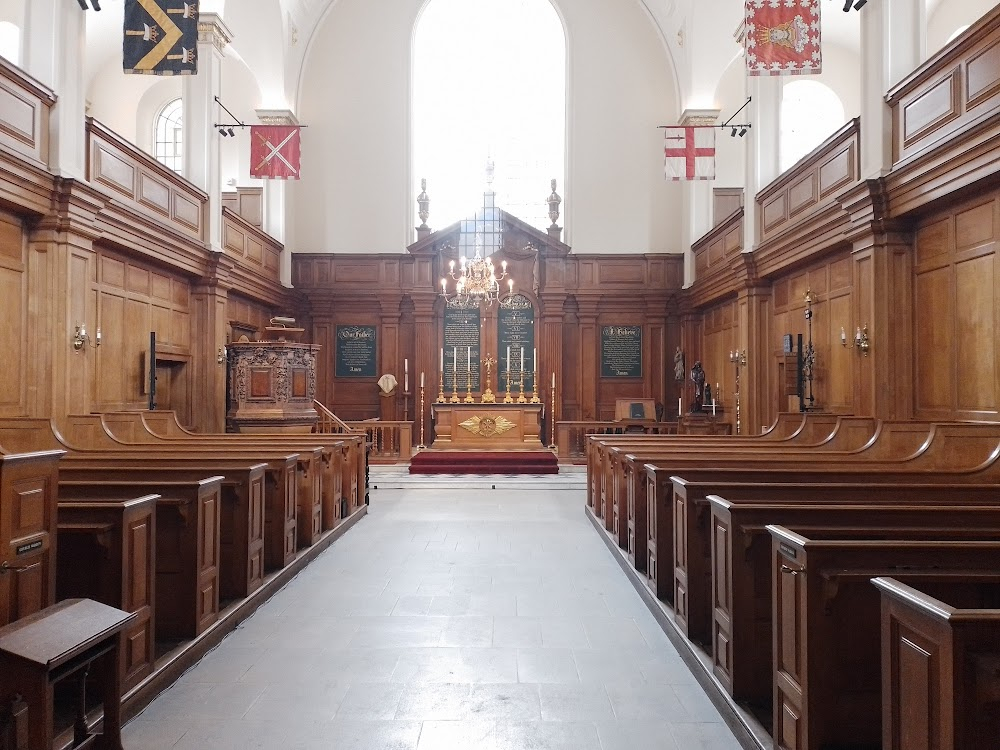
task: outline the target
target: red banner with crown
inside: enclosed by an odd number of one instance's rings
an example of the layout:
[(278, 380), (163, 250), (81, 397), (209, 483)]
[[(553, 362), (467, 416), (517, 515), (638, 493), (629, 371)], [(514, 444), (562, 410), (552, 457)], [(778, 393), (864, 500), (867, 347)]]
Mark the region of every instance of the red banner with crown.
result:
[(795, 75), (821, 73), (820, 0), (746, 0), (745, 36), (746, 60), (749, 75)]

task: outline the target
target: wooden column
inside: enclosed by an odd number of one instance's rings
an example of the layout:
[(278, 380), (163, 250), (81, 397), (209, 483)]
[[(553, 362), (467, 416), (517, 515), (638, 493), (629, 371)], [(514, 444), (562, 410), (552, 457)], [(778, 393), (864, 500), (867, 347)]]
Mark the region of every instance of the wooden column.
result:
[[(28, 416), (47, 417), (90, 412), (101, 350), (90, 345), (96, 341), (96, 331), (100, 324), (92, 291), (94, 255), (93, 241), (98, 235), (95, 224), (97, 214), (104, 207), (105, 197), (85, 183), (70, 179), (56, 178), (52, 212), (46, 215), (28, 234), (27, 274), (28, 298), (35, 303), (28, 313), (27, 404)], [(91, 339), (76, 351), (72, 343), (76, 327), (83, 323)]]
[[(740, 393), (741, 397), (741, 435), (757, 435), (772, 423), (776, 406), (771, 403), (772, 388), (769, 381), (770, 363), (773, 356), (773, 347), (769, 329), (771, 298), (771, 291), (768, 286), (748, 285), (739, 291), (737, 302), (738, 320), (737, 338), (739, 350), (747, 352), (747, 365), (741, 369)], [(730, 398), (732, 416), (735, 435), (735, 405)], [(735, 365), (729, 365), (734, 369), (733, 376), (735, 378)]]
[[(543, 293), (540, 298), (538, 347), (539, 353), (539, 396), (545, 405), (547, 435), (543, 435), (543, 442), (547, 445), (553, 442), (551, 432), (552, 426), (560, 417), (563, 411), (562, 407), (564, 386), (568, 373), (564, 371), (563, 341), (564, 331), (564, 305), (567, 297), (565, 293), (553, 294)], [(553, 372), (556, 376), (556, 397), (554, 414), (551, 389)]]
[(438, 297), (432, 293), (417, 293), (412, 295), (414, 327), (414, 340), (419, 343), (415, 349), (413, 377), (417, 380), (414, 390), (414, 405), (411, 411), (415, 423), (414, 444), (420, 444), (420, 372), (425, 374), (423, 415), (424, 425), (424, 445), (430, 445), (432, 440), (431, 419), (431, 407), (437, 395), (440, 381), (439, 358), (441, 328), (437, 326), (434, 310)]
[(208, 273), (192, 287), (192, 357), (194, 392), (193, 427), (199, 432), (223, 432), (225, 428), (226, 404), (226, 365), (219, 362), (219, 352), (226, 344), (227, 313), (229, 277), (234, 262), (226, 256), (213, 254)]
[(647, 347), (648, 351), (649, 372), (645, 379), (649, 392), (645, 395), (666, 406), (666, 372), (672, 372), (673, 350), (667, 347), (665, 302), (661, 299), (646, 299), (645, 323)]
[(598, 380), (600, 372), (599, 361), (600, 332), (597, 323), (599, 299), (577, 297), (579, 309), (580, 357), (580, 368), (577, 374), (581, 414), (583, 420), (598, 419), (597, 399), (598, 391)]
[(899, 223), (887, 220), (888, 204), (882, 179), (861, 182), (841, 197), (842, 204), (851, 213), (852, 229), (849, 236), (853, 244), (854, 299), (852, 303), (853, 327), (867, 327), (870, 345), (867, 356), (858, 351), (858, 375), (855, 385), (855, 414), (886, 419), (911, 419), (914, 411), (913, 372), (914, 344), (913, 293), (913, 234)]
[[(404, 383), (404, 358), (401, 352), (399, 337), (400, 311), (401, 295), (387, 295), (378, 298), (379, 310), (378, 360), (379, 367), (376, 372), (376, 379), (387, 373), (393, 374), (397, 380), (396, 396), (391, 397), (395, 402), (394, 407), (395, 419), (402, 419)], [(408, 389), (412, 395), (414, 383), (411, 378)], [(413, 414), (411, 396), (409, 415)], [(394, 411), (391, 407), (388, 413)]]

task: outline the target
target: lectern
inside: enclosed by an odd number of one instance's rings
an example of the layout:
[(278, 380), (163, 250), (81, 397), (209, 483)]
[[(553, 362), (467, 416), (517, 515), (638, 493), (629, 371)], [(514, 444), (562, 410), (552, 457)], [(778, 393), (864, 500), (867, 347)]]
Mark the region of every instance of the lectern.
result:
[[(121, 662), (123, 646), (123, 632), (137, 616), (88, 599), (68, 599), (0, 628), (0, 717), (9, 730), (0, 735), (0, 747), (7, 750), (50, 750), (56, 735), (55, 685), (62, 680), (74, 685), (75, 719), (72, 726), (74, 748), (92, 748), (104, 750), (121, 750)], [(104, 711), (103, 733), (93, 734), (87, 722), (88, 690), (92, 680)]]

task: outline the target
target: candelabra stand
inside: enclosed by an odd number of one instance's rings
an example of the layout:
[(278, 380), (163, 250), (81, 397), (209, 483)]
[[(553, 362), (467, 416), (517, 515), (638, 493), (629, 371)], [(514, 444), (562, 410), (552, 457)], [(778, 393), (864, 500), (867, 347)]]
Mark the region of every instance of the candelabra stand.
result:
[[(424, 442), (425, 438), (425, 389), (422, 384), (420, 387), (420, 439), (417, 447), (421, 449), (427, 448)], [(421, 380), (423, 380), (423, 376), (421, 374)]]
[(808, 405), (802, 409), (805, 411), (812, 411), (815, 407), (815, 401), (813, 391), (813, 384), (816, 354), (813, 344), (812, 331), (812, 320), (813, 314), (812, 305), (813, 299), (809, 288), (805, 295), (806, 309), (804, 315), (807, 322), (808, 338), (808, 343), (803, 353), (802, 366), (802, 373), (805, 380), (808, 385)]
[(531, 404), (541, 403), (540, 400), (538, 390), (538, 379), (537, 362), (535, 368), (533, 371), (533, 388), (532, 395), (530, 401)]
[(551, 442), (549, 446), (549, 449), (556, 450), (556, 442), (555, 438), (556, 432), (555, 415), (555, 398), (556, 390), (554, 384), (551, 389), (551, 403), (550, 418), (551, 426), (550, 430)]
[(503, 403), (515, 403), (511, 396), (511, 380), (509, 368), (508, 367), (507, 378), (506, 391), (506, 395), (504, 399), (503, 398)]
[(735, 366), (735, 432), (737, 435), (741, 434), (741, 408), (740, 377), (741, 367), (747, 366), (747, 358), (746, 351), (741, 352), (737, 350), (730, 353), (730, 360)]
[(457, 363), (457, 356), (453, 366), (453, 390), (451, 398), (449, 400), (450, 403), (461, 403), (458, 394)]
[(519, 374), (519, 395), (515, 402), (519, 403), (528, 403), (524, 390), (524, 373), (522, 368)]
[(474, 403), (474, 399), (472, 395), (471, 384), (471, 366), (470, 366), (467, 373), (467, 394), (464, 400), (465, 403)]

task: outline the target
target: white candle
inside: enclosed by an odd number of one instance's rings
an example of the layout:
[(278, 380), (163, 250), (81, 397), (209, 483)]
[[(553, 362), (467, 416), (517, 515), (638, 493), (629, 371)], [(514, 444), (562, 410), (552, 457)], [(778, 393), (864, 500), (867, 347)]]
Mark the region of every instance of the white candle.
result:
[(408, 374), (408, 359), (404, 358), (404, 374)]
[(678, 397), (678, 415), (680, 415), (682, 408), (682, 401), (681, 397)]
[(524, 349), (525, 348), (521, 347), (520, 352), (520, 370), (523, 374), (524, 370)]
[(467, 348), (467, 368), (470, 373), (471, 373), (471, 346)]
[(457, 374), (457, 346), (453, 346), (453, 368), (455, 373)]
[(404, 372), (404, 393), (408, 392), (408, 372)]
[(552, 374), (552, 387), (554, 390), (556, 383), (556, 376), (554, 372)]
[(509, 376), (510, 370), (510, 346), (508, 346), (507, 349), (507, 372)]
[(537, 348), (536, 346), (533, 350), (533, 357), (532, 361), (533, 369), (533, 373), (537, 368)]
[(444, 371), (444, 365), (443, 346), (440, 350), (440, 372), (443, 373)]
[(425, 383), (424, 374), (423, 370), (420, 374), (420, 388), (424, 388)]
[(712, 416), (715, 417), (716, 415), (716, 406), (715, 401), (713, 395), (712, 408)]

